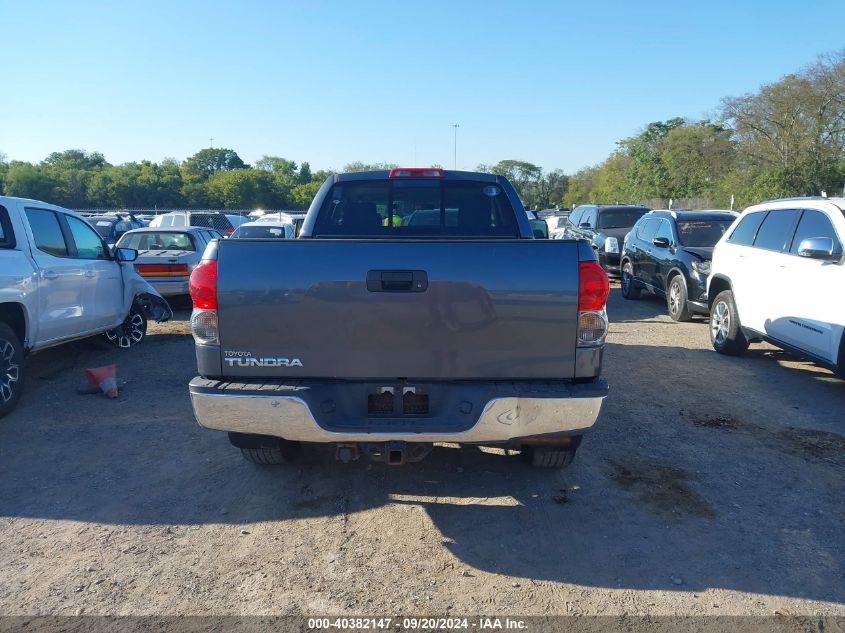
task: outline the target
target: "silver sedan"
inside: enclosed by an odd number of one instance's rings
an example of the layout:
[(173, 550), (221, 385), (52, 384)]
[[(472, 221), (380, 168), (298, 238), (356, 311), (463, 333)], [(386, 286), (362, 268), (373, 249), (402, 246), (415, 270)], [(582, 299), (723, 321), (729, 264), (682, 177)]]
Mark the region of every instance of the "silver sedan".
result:
[(136, 271), (163, 296), (188, 295), (190, 274), (199, 262), (208, 243), (214, 239), (223, 239), (222, 235), (216, 230), (204, 227), (152, 228), (147, 227), (126, 232), (118, 241), (116, 247), (132, 248), (138, 250), (138, 258), (134, 263)]

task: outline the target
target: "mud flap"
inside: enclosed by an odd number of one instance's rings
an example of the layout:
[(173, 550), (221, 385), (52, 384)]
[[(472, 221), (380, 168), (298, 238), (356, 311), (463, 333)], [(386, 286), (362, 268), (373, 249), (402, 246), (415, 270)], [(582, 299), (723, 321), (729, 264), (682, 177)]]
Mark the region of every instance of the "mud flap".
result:
[(133, 306), (138, 306), (144, 313), (147, 318), (159, 322), (169, 321), (174, 314), (167, 301), (144, 279), (138, 274), (131, 262), (121, 262), (121, 271), (124, 282), (124, 294), (123, 298), (126, 315), (130, 312)]

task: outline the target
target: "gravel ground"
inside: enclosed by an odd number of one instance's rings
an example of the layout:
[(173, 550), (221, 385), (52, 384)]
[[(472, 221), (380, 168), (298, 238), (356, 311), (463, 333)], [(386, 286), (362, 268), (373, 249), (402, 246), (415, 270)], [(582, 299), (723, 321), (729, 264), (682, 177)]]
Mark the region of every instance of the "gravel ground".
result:
[[(263, 469), (245, 462), (222, 434), (199, 428), (192, 416), (186, 385), (196, 370), (184, 312), (172, 323), (153, 326), (146, 344), (123, 353), (82, 342), (30, 357), (28, 387), (17, 411), (0, 422), (0, 614), (632, 614), (845, 614), (845, 498), (845, 385), (825, 370), (759, 344), (743, 358), (724, 358), (710, 350), (706, 322), (673, 323), (655, 298), (626, 303), (614, 287), (609, 306), (612, 323), (604, 364), (612, 389), (600, 421), (568, 471), (536, 472), (502, 451), (441, 445), (424, 462), (396, 468), (361, 461), (343, 466), (325, 447), (308, 448), (297, 465)], [(85, 368), (116, 361), (125, 386), (118, 400), (75, 394)]]

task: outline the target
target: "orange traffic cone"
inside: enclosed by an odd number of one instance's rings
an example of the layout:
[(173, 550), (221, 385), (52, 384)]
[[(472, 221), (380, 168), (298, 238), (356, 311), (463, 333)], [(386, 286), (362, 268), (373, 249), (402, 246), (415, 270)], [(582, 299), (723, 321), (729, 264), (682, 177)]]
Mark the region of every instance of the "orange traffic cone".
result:
[(86, 375), (90, 386), (93, 390), (99, 388), (107, 397), (113, 399), (118, 397), (118, 392), (116, 372), (116, 365), (112, 364), (106, 366), (95, 368), (86, 369)]

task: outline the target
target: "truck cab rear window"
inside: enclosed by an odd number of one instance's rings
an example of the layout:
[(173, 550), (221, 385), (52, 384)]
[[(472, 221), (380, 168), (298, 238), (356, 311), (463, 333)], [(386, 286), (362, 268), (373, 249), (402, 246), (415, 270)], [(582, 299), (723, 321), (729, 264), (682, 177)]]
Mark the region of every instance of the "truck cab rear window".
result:
[(386, 238), (447, 236), (463, 238), (515, 237), (519, 235), (514, 211), (505, 191), (498, 185), (490, 182), (456, 181), (424, 179), (403, 179), (343, 182), (335, 184), (321, 207), (316, 224), (315, 237), (373, 237)]

